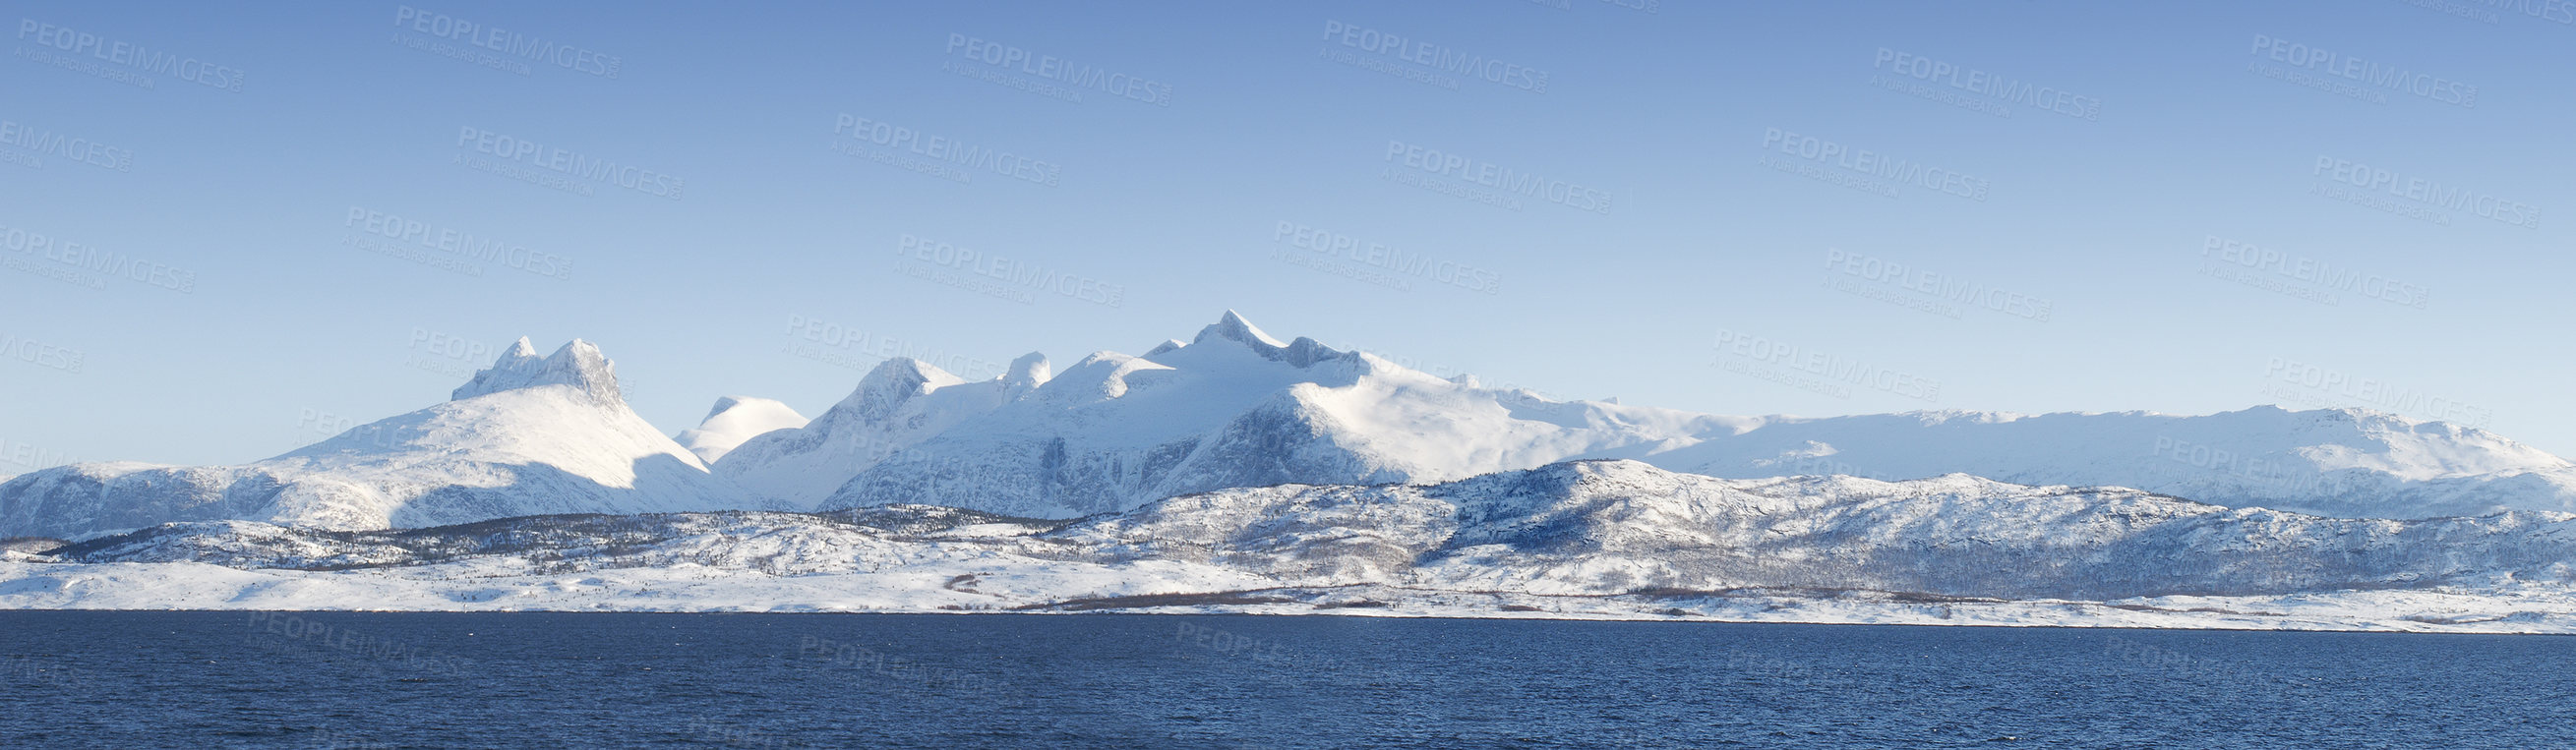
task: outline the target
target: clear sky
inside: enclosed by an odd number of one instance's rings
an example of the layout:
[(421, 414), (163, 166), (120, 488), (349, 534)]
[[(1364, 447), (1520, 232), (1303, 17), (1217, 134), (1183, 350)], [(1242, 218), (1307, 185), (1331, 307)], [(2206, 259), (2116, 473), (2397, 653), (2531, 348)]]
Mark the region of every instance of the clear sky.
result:
[(2576, 11), (2553, 0), (2101, 3), (1720, 3), (1580, 0), (1452, 2), (1015, 4), (261, 3), (256, 7), (42, 1), (10, 3), (0, 106), (0, 474), (71, 460), (250, 461), (439, 400), (515, 338), (595, 340), (617, 362), (637, 410), (671, 432), (691, 426), (720, 394), (766, 395), (818, 414), (889, 353), (981, 377), (1029, 350), (1058, 362), (1190, 336), (1231, 307), (1268, 330), (1553, 394), (1735, 414), (1839, 414), (1925, 409), (2217, 412), (2258, 404), (2349, 405), (2470, 422), (2562, 454), (2576, 454), (2568, 321), (2576, 204)]

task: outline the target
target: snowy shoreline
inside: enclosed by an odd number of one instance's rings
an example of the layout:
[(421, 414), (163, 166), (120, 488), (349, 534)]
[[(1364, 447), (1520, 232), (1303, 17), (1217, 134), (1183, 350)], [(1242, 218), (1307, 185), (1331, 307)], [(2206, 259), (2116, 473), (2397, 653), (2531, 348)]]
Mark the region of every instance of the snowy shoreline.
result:
[[(1367, 586), (1186, 590), (1173, 578), (1133, 581), (1132, 592), (1109, 597), (984, 601), (941, 583), (937, 570), (884, 574), (786, 576), (697, 568), (605, 570), (573, 575), (443, 578), (414, 571), (246, 571), (196, 563), (0, 563), (0, 610), (38, 611), (505, 612), (1068, 615), (1109, 614), (1372, 617), (2196, 630), (2576, 635), (2576, 597), (2561, 589), (2484, 594), (2416, 591), (2343, 591), (2267, 597), (2165, 597), (2107, 602), (2057, 600), (1899, 603), (1882, 594), (1821, 598), (1760, 595), (1656, 596), (1557, 596), (1502, 592), (1459, 592)], [(1056, 584), (1083, 587), (1109, 584), (1100, 571), (1057, 571)], [(1229, 603), (1158, 604), (1155, 600), (1258, 600)]]

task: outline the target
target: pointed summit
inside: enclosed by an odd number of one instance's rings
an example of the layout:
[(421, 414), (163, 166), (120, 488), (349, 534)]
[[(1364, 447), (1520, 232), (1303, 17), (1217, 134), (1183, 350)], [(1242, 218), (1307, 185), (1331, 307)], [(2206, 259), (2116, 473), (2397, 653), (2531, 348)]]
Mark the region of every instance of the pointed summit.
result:
[[(1344, 357), (1347, 353), (1326, 346), (1310, 338), (1300, 337), (1293, 342), (1283, 343), (1267, 334), (1233, 310), (1227, 310), (1218, 322), (1203, 329), (1189, 345), (1193, 346), (1216, 340), (1237, 342), (1265, 359), (1284, 362), (1299, 368), (1308, 367), (1320, 361)], [(1168, 343), (1148, 353), (1149, 357), (1182, 348)]]
[(750, 438), (775, 430), (801, 427), (809, 423), (808, 419), (781, 402), (770, 399), (744, 396), (723, 396), (718, 399), (708, 415), (698, 427), (681, 432), (673, 439), (710, 465)]
[(1266, 351), (1285, 347), (1286, 344), (1269, 336), (1234, 310), (1228, 309), (1219, 321), (1203, 329), (1191, 343), (1204, 343), (1214, 339), (1232, 340), (1247, 345), (1258, 351)]
[(460, 400), (507, 391), (549, 385), (573, 386), (601, 404), (622, 402), (614, 371), (614, 366), (594, 344), (575, 338), (549, 356), (538, 358), (529, 339), (521, 337), (490, 366), (480, 371), (468, 382), (451, 392), (451, 400)]
[(1051, 379), (1052, 371), (1050, 362), (1042, 353), (1032, 352), (1016, 359), (1012, 362), (1008, 371), (1002, 378), (1004, 389), (1009, 392), (1016, 393), (1035, 388)]
[(906, 401), (946, 386), (962, 383), (962, 379), (939, 368), (908, 357), (893, 357), (881, 363), (864, 376), (858, 387), (833, 410), (849, 407), (868, 419), (882, 419)]

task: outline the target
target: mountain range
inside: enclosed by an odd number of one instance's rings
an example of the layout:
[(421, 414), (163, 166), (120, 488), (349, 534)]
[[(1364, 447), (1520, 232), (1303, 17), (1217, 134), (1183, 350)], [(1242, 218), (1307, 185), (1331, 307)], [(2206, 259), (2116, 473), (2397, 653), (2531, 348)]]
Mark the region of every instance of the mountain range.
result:
[(723, 396), (700, 425), (672, 436), (650, 427), (622, 400), (613, 363), (580, 339), (542, 357), (524, 338), (437, 405), (360, 426), (285, 455), (234, 467), (82, 462), (0, 480), (0, 606), (127, 606), (449, 608), (1215, 610), (1382, 607), (1389, 613), (1565, 615), (1946, 622), (1962, 606), (1971, 622), (2576, 631), (2576, 464), (2480, 429), (2354, 409), (2291, 411), (2265, 406), (2218, 414), (1925, 412), (1816, 418), (1719, 415), (1601, 401), (1568, 401), (1415, 371), (1373, 354), (1275, 338), (1231, 311), (1187, 341), (1168, 340), (1139, 355), (1096, 352), (1062, 369), (1030, 353), (990, 380), (967, 380), (910, 358), (883, 361), (844, 398), (810, 420), (775, 399)]
[(0, 536), (78, 536), (178, 521), (250, 520), (326, 529), (358, 529), (431, 526), (514, 516), (559, 513), (643, 513), (752, 507), (757, 501), (709, 472), (703, 462), (632, 412), (619, 393), (613, 364), (592, 344), (576, 340), (541, 358), (524, 337), (442, 403), (360, 426), (280, 456), (240, 466), (178, 467), (127, 462), (75, 464), (35, 471), (0, 484)]
[(0, 560), (0, 605), (245, 608), (754, 610), (1343, 612), (1435, 615), (2576, 632), (2576, 515), (2540, 511), (2414, 521), (2321, 518), (2261, 509), (2229, 509), (2130, 489), (2019, 486), (1957, 474), (1898, 482), (1818, 476), (1747, 480), (1674, 473), (1629, 460), (1586, 460), (1434, 484), (1238, 488), (1176, 496), (1122, 512), (1056, 522), (914, 504), (814, 513), (758, 512), (523, 517), (418, 530), (332, 531), (241, 521), (174, 523), (78, 543), (32, 546)]
[(969, 382), (914, 359), (889, 359), (868, 373), (849, 395), (810, 421), (776, 400), (728, 395), (694, 428), (668, 438), (644, 423), (618, 395), (614, 367), (593, 345), (577, 340), (542, 358), (524, 338), (440, 404), (368, 424), (276, 458), (228, 468), (90, 462), (36, 471), (0, 482), (0, 536), (78, 537), (178, 521), (244, 520), (339, 530), (418, 527), (548, 513), (624, 513), (756, 509), (831, 510), (902, 504), (946, 506), (1022, 517), (1067, 518), (1126, 511), (1169, 496), (1239, 487), (1442, 482), (1572, 460), (1622, 457), (1677, 471), (1729, 479), (1830, 474), (1896, 480), (1960, 473), (2016, 484), (2128, 487), (2228, 507), (2261, 507), (2333, 517), (2420, 519), (2520, 510), (2576, 511), (2576, 464), (2480, 429), (2353, 409), (2287, 411), (2267, 406), (2220, 414), (1923, 412), (1819, 418), (1726, 416), (1598, 401), (1554, 401), (1524, 390), (1482, 388), (1471, 378), (1441, 379), (1364, 352), (1334, 350), (1306, 337), (1282, 343), (1231, 310), (1187, 342), (1167, 341), (1138, 356), (1100, 351), (1057, 373), (1042, 354), (1023, 355), (996, 379)]

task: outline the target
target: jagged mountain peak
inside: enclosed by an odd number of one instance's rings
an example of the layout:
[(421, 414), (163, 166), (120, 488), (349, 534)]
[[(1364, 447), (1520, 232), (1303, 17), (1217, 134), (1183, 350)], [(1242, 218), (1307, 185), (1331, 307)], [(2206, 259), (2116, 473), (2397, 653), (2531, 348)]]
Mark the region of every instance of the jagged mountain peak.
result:
[(710, 412), (697, 427), (682, 432), (673, 439), (710, 465), (749, 439), (771, 431), (801, 427), (810, 421), (782, 402), (765, 398), (729, 395), (718, 398)]
[(702, 418), (702, 422), (713, 419), (743, 404), (748, 400), (753, 400), (753, 397), (727, 395), (718, 397), (706, 416)]
[(1040, 352), (1032, 352), (1014, 359), (1002, 379), (1005, 389), (1015, 393), (1034, 388), (1044, 384), (1052, 378), (1053, 372), (1049, 359)]
[(1287, 345), (1271, 337), (1234, 310), (1228, 308), (1218, 321), (1202, 329), (1191, 343), (1197, 344), (1219, 339), (1233, 341), (1250, 346), (1257, 350), (1282, 348)]
[(1313, 339), (1301, 336), (1285, 344), (1260, 329), (1234, 310), (1228, 309), (1218, 321), (1206, 327), (1187, 345), (1172, 340), (1156, 347), (1143, 356), (1150, 358), (1214, 341), (1228, 341), (1236, 343), (1266, 359), (1283, 362), (1299, 368), (1309, 367), (1319, 362), (1350, 357), (1350, 353), (1328, 347)]
[(869, 419), (878, 419), (890, 414), (906, 401), (944, 387), (964, 382), (961, 378), (933, 365), (908, 357), (893, 357), (879, 364), (863, 377), (858, 387), (834, 409), (839, 410), (846, 407)]
[(550, 385), (569, 385), (600, 403), (623, 403), (613, 364), (596, 345), (576, 337), (551, 354), (539, 358), (530, 340), (522, 336), (489, 367), (477, 372), (470, 381), (451, 392), (451, 400), (461, 400), (508, 391)]

